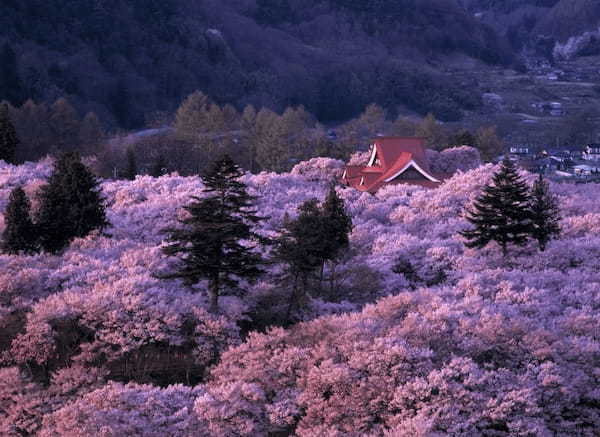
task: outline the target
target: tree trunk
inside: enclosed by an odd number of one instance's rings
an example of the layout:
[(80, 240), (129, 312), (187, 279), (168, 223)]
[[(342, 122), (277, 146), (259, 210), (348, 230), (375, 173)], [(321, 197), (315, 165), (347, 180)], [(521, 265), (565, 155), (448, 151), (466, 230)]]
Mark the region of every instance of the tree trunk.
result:
[(324, 273), (325, 261), (323, 260), (321, 264), (319, 279), (319, 287), (321, 287), (323, 281)]
[(297, 292), (298, 276), (297, 272), (294, 276), (293, 286), (292, 291), (292, 293), (290, 297), (290, 301), (288, 305), (285, 317), (285, 323), (288, 323), (294, 303), (296, 299)]
[(330, 298), (333, 294), (335, 281), (335, 275), (336, 267), (337, 267), (336, 263), (332, 262), (331, 264), (330, 283)]
[(209, 296), (209, 312), (214, 314), (218, 313), (218, 308), (219, 288), (220, 284), (219, 283), (219, 279), (218, 277), (211, 280), (210, 283), (208, 292)]

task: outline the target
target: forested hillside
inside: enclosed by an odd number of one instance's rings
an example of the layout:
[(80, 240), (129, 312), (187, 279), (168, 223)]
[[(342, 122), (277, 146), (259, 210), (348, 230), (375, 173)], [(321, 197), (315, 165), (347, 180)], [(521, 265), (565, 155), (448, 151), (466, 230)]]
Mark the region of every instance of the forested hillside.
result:
[(353, 1), (343, 0), (226, 0), (222, 1), (60, 0), (23, 2), (7, 0), (2, 2), (0, 18), (0, 97), (18, 105), (28, 98), (52, 102), (61, 97), (68, 97), (82, 113), (93, 111), (109, 126), (140, 127), (156, 110), (172, 111), (185, 96), (200, 88), (220, 103), (231, 103), (241, 108), (248, 103), (280, 110), (290, 105), (302, 104), (322, 121), (341, 120), (357, 115), (367, 104), (375, 102), (394, 112), (401, 106), (421, 114), (433, 111), (440, 119), (459, 119), (462, 109), (478, 106), (478, 94), (449, 82), (440, 74), (436, 57), (460, 53), (490, 63), (507, 63), (512, 56), (489, 27), (476, 21), (456, 0)]
[[(490, 25), (502, 36), (506, 36), (514, 50), (520, 50), (525, 47), (538, 53), (551, 57), (556, 43), (565, 43), (570, 38), (579, 36), (587, 32), (596, 31), (600, 24), (600, 3), (593, 0), (463, 0), (464, 5), (473, 13), (480, 13), (482, 21)], [(600, 52), (600, 48), (595, 43), (594, 54)], [(592, 54), (589, 50), (580, 54)]]

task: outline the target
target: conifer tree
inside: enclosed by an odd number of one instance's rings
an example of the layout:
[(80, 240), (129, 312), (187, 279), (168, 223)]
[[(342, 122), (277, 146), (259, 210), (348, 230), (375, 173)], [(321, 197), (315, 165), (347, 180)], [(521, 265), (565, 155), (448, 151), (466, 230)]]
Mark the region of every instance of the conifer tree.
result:
[(530, 203), (532, 227), (531, 234), (534, 239), (538, 241), (540, 251), (544, 251), (549, 241), (554, 238), (560, 235), (560, 213), (557, 199), (550, 193), (548, 184), (540, 174), (533, 186), (531, 193), (531, 199)]
[(5, 213), (5, 228), (2, 234), (2, 240), (0, 245), (1, 251), (8, 254), (31, 253), (36, 250), (36, 231), (30, 215), (31, 204), (24, 190), (20, 187), (16, 187), (11, 191)]
[(0, 159), (13, 164), (15, 163), (16, 152), (20, 142), (17, 136), (15, 128), (10, 117), (8, 105), (5, 103), (0, 106)]
[(289, 274), (293, 284), (292, 296), (287, 313), (288, 318), (294, 304), (299, 300), (300, 286), (305, 293), (310, 276), (319, 271), (319, 286), (322, 282), (324, 265), (328, 261), (334, 261), (339, 255), (341, 251), (349, 245), (349, 240), (348, 236), (352, 229), (351, 219), (346, 212), (343, 200), (338, 196), (333, 183), (325, 200), (321, 206), (317, 199), (309, 199), (298, 208), (299, 214), (295, 220), (284, 219), (284, 229), (277, 242), (275, 253), (275, 259), (287, 265)]
[(101, 196), (98, 180), (86, 166), (82, 163), (78, 154), (74, 152), (64, 153), (55, 163), (53, 172), (45, 186), (41, 187), (38, 194), (40, 206), (35, 217), (41, 246), (47, 252), (55, 253), (65, 248), (75, 238), (85, 237), (94, 230), (101, 230), (109, 226), (106, 218), (104, 201)]
[(322, 211), (319, 207), (318, 199), (310, 199), (302, 204), (298, 209), (299, 213), (297, 219), (291, 220), (286, 215), (281, 235), (277, 240), (274, 254), (275, 260), (286, 265), (288, 275), (292, 282), (292, 293), (286, 313), (285, 319), (289, 320), (293, 306), (297, 304), (306, 293), (308, 285), (309, 276), (318, 270), (323, 263), (325, 232), (323, 228)]
[(126, 156), (127, 166), (125, 171), (125, 175), (126, 179), (130, 180), (134, 180), (138, 172), (136, 159), (135, 152), (133, 147), (128, 147), (126, 152)]
[[(205, 198), (193, 197), (193, 202), (184, 207), (190, 216), (178, 221), (184, 226), (167, 229), (169, 244), (162, 249), (167, 256), (179, 256), (181, 262), (175, 272), (159, 276), (164, 279), (179, 278), (189, 285), (195, 284), (202, 280), (208, 280), (209, 285), (208, 293), (211, 312), (218, 312), (218, 299), (224, 287), (237, 288), (240, 280), (256, 280), (263, 272), (260, 266), (263, 262), (262, 257), (256, 251), (257, 244), (265, 241), (252, 229), (262, 218), (257, 216), (253, 206), (254, 198), (247, 193), (246, 187), (239, 179), (243, 173), (230, 157), (225, 156), (215, 162), (207, 174), (203, 177)], [(253, 240), (256, 244), (247, 244)]]
[(471, 247), (482, 248), (493, 240), (501, 246), (503, 255), (506, 256), (508, 244), (524, 245), (527, 241), (532, 229), (529, 207), (529, 190), (527, 185), (518, 173), (516, 168), (512, 161), (505, 159), (502, 163), (500, 169), (493, 177), (492, 183), (483, 188), (483, 193), (476, 199), (472, 210), (467, 210), (467, 220), (473, 225), (472, 229), (460, 233), (467, 239), (466, 246)]
[[(338, 258), (342, 250), (349, 246), (349, 235), (352, 230), (352, 222), (351, 218), (346, 211), (344, 201), (338, 195), (333, 182), (322, 206), (322, 225), (324, 229), (325, 238), (323, 242), (325, 246), (324, 249), (321, 270), (321, 279), (324, 265), (326, 261), (333, 261)], [(333, 288), (333, 273), (331, 276), (331, 288)]]

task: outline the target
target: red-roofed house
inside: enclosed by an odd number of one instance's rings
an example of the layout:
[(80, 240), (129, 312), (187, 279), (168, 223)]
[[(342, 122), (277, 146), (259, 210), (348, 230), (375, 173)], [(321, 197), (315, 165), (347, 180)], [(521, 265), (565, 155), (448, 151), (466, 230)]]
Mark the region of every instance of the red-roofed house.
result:
[(406, 137), (378, 137), (372, 146), (370, 159), (366, 166), (347, 166), (341, 179), (344, 183), (358, 190), (374, 193), (383, 186), (389, 184), (404, 184), (417, 185), (429, 188), (437, 188), (446, 175), (435, 175), (430, 171), (425, 152), (425, 142), (424, 138)]

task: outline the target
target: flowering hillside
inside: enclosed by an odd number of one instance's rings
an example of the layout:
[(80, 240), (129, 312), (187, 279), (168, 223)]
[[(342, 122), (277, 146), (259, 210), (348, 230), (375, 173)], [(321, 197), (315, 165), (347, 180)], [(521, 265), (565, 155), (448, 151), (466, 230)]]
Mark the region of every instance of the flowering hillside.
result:
[[(562, 236), (540, 253), (534, 244), (511, 250), (506, 259), (495, 244), (481, 250), (466, 249), (458, 232), (467, 226), (463, 212), (490, 179), (495, 166), (487, 165), (457, 174), (435, 191), (400, 185), (383, 188), (376, 196), (338, 187), (354, 225), (349, 248), (337, 267), (328, 292), (315, 292), (294, 314), (295, 325), (255, 331), (277, 320), (290, 291), (275, 280), (277, 265), (257, 284), (246, 284), (247, 293), (223, 296), (220, 315), (209, 314), (203, 282), (191, 289), (176, 280), (158, 280), (153, 274), (168, 269), (172, 262), (161, 253), (162, 229), (174, 224), (182, 206), (203, 189), (200, 178), (169, 175), (158, 178), (139, 176), (133, 181), (106, 181), (102, 183), (111, 229), (76, 241), (62, 255), (0, 256), (0, 435), (83, 436), (265, 436), (270, 435), (355, 436), (596, 436), (600, 426), (600, 192), (598, 185), (550, 185), (561, 202)], [(313, 197), (323, 199), (330, 179), (339, 173), (342, 162), (321, 158), (299, 164), (291, 173), (248, 175), (243, 179), (257, 200), (262, 235), (276, 236), (287, 213), (293, 217), (299, 204)], [(17, 167), (0, 163), (0, 210), (4, 210), (11, 188), (23, 184), (35, 207), (34, 193), (52, 171), (49, 161)]]

